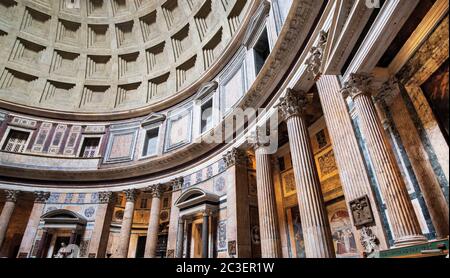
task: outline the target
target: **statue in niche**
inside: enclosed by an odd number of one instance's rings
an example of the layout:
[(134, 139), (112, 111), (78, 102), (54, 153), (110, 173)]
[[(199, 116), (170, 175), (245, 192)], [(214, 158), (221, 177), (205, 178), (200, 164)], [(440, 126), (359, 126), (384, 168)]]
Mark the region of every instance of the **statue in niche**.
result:
[(76, 258), (79, 251), (79, 249), (77, 245), (73, 244), (65, 245), (67, 244), (63, 242), (62, 241), (61, 246), (54, 258)]

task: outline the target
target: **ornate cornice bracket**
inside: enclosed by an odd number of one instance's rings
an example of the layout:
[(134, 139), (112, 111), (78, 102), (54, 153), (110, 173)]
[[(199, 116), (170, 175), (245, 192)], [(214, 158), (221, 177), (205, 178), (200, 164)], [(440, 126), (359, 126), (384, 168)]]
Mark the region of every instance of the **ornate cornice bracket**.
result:
[(322, 73), (322, 66), (324, 57), (325, 49), (328, 39), (328, 33), (322, 30), (319, 35), (319, 41), (317, 45), (318, 46), (313, 46), (310, 51), (311, 55), (307, 59), (305, 63), (307, 67), (306, 71), (313, 74), (316, 81), (317, 80), (319, 79)]

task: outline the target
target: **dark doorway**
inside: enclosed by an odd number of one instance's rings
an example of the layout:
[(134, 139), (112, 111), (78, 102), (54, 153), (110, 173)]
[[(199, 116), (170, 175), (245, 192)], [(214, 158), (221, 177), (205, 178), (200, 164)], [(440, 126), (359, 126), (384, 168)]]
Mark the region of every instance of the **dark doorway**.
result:
[(137, 244), (135, 257), (138, 258), (144, 258), (145, 250), (146, 241), (147, 237), (145, 236), (140, 236), (139, 235)]

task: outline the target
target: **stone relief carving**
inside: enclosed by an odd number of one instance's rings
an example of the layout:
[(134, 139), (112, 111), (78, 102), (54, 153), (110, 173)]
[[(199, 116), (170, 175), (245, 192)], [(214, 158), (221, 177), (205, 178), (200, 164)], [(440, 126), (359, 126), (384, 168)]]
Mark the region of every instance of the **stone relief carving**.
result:
[(363, 227), (360, 231), (360, 241), (361, 243), (364, 248), (366, 255), (370, 254), (378, 250), (379, 250), (379, 241), (378, 239), (373, 232), (371, 228), (367, 227)]
[(360, 198), (354, 200), (349, 203), (351, 209), (352, 215), (354, 221), (354, 225), (358, 228), (360, 228), (364, 226), (369, 226), (374, 224), (374, 218), (370, 203), (370, 201), (367, 195)]

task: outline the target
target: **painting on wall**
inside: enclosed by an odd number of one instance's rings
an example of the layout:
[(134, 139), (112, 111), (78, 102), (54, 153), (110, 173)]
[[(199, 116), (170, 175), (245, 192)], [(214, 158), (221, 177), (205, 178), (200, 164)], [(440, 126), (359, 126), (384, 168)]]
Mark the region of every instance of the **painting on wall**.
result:
[(290, 218), (288, 222), (290, 222), (291, 228), (291, 235), (292, 239), (291, 242), (293, 241), (294, 248), (290, 248), (295, 250), (296, 259), (297, 258), (306, 258), (304, 240), (303, 231), (301, 225), (301, 221), (300, 214), (298, 206), (297, 206), (290, 208)]
[(286, 171), (281, 174), (282, 179), (283, 191), (284, 197), (288, 197), (293, 195), (296, 194), (296, 187), (294, 173), (293, 169), (291, 169)]
[(422, 89), (434, 113), (434, 114), (442, 129), (443, 133), (446, 133), (447, 138), (449, 135), (449, 88), (449, 62), (448, 60), (422, 85)]
[(351, 220), (344, 200), (340, 202), (327, 207), (331, 231), (335, 250), (337, 258), (355, 258), (359, 257), (355, 237), (353, 233)]

